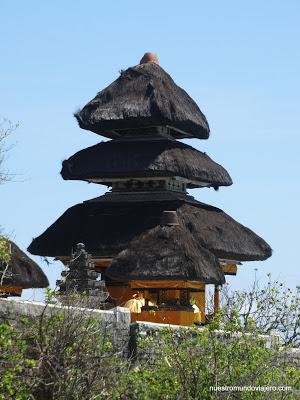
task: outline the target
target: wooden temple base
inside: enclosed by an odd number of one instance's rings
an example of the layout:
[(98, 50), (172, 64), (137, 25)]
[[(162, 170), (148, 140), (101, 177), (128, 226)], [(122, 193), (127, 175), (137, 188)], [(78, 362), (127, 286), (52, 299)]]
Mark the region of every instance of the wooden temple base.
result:
[[(145, 321), (159, 323), (189, 326), (193, 325), (194, 323), (205, 324), (206, 320), (205, 313), (205, 284), (200, 282), (186, 281), (155, 281), (132, 281), (127, 284), (121, 282), (117, 285), (108, 285), (107, 288), (110, 296), (116, 305), (131, 308), (131, 321)], [(140, 299), (145, 307), (138, 306), (138, 300)], [(155, 306), (147, 308), (148, 303)]]
[[(117, 306), (124, 307), (126, 303), (135, 298), (138, 294), (142, 294), (142, 298), (149, 301), (153, 304), (158, 305), (158, 309), (149, 311), (143, 310), (140, 312), (135, 312), (131, 310), (131, 321), (145, 321), (158, 323), (191, 326), (196, 323), (203, 325), (210, 322), (213, 317), (213, 315), (219, 311), (219, 291), (217, 286), (215, 286), (214, 301), (214, 314), (208, 315), (205, 314), (206, 306), (206, 297), (205, 292), (206, 288), (206, 284), (197, 281), (169, 280), (135, 280), (128, 282), (106, 282), (106, 287), (113, 303)], [(173, 304), (180, 302), (184, 298), (184, 304), (195, 305), (195, 311), (171, 310), (159, 309), (161, 304)], [(95, 271), (103, 273), (110, 264), (112, 260), (111, 258), (94, 258)], [(237, 264), (226, 262), (222, 262), (223, 271), (227, 275), (234, 275), (237, 271)], [(60, 261), (67, 262), (67, 258), (59, 257)]]
[(144, 321), (158, 323), (174, 325), (190, 326), (195, 323), (195, 315), (193, 311), (181, 311), (173, 310), (175, 311), (167, 310), (158, 310), (154, 311), (143, 311), (140, 313), (131, 313), (131, 321)]
[(20, 297), (22, 293), (22, 289), (23, 288), (14, 286), (6, 285), (0, 285), (0, 297), (16, 296)]

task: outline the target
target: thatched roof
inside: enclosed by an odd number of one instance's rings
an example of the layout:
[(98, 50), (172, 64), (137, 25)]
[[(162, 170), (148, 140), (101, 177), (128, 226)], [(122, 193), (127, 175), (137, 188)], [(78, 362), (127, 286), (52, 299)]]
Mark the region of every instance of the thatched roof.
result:
[(83, 180), (104, 179), (106, 185), (111, 185), (110, 179), (129, 177), (135, 178), (142, 177), (172, 177), (177, 176), (185, 178), (189, 180), (188, 187), (198, 187), (200, 182), (210, 186), (227, 186), (233, 183), (227, 171), (220, 165), (216, 163), (205, 153), (199, 151), (183, 143), (172, 140), (140, 141), (113, 141), (103, 142), (75, 153), (72, 157), (64, 161), (61, 173), (64, 179), (74, 179)]
[(133, 194), (131, 202), (128, 195), (105, 195), (93, 200), (79, 204), (69, 209), (40, 236), (33, 240), (28, 249), (32, 254), (48, 256), (69, 256), (72, 247), (79, 242), (85, 243), (87, 251), (93, 255), (114, 256), (128, 247), (130, 242), (141, 235), (146, 231), (160, 225), (162, 212), (168, 210), (177, 210), (180, 226), (188, 230), (199, 244), (210, 251), (218, 258), (243, 261), (252, 260), (264, 260), (271, 256), (272, 251), (269, 245), (252, 231), (237, 222), (220, 209), (192, 200), (190, 196), (186, 196), (174, 194), (163, 193), (161, 197), (157, 195), (152, 201), (150, 196), (140, 196)]
[[(10, 255), (10, 259), (8, 263), (8, 267), (6, 270), (3, 281), (3, 285), (8, 285), (20, 287), (24, 289), (29, 288), (44, 288), (50, 285), (46, 276), (40, 267), (19, 248), (14, 242), (10, 241), (9, 243)], [(1, 277), (6, 265), (4, 262), (0, 263)]]
[(241, 261), (247, 261), (264, 260), (268, 258), (272, 255), (272, 249), (265, 241), (251, 230), (243, 225), (239, 223), (219, 208), (206, 205), (201, 205), (197, 207), (191, 207), (187, 204), (183, 204), (177, 211), (179, 217), (184, 225), (188, 226), (192, 234), (199, 240), (201, 244), (211, 251), (216, 256), (221, 259), (225, 259)]
[(224, 275), (218, 259), (210, 252), (201, 246), (197, 240), (186, 229), (176, 226), (158, 226), (147, 231), (132, 241), (126, 249), (120, 252), (107, 269), (105, 275), (111, 279), (121, 281), (162, 279), (172, 280), (187, 280), (200, 281), (206, 283), (222, 284), (225, 283)]
[(157, 126), (172, 127), (171, 133), (175, 138), (192, 137), (204, 139), (209, 138), (209, 128), (207, 120), (197, 105), (185, 91), (175, 84), (174, 80), (158, 65), (151, 62), (129, 68), (121, 74), (119, 78), (103, 90), (80, 111), (75, 116), (81, 128), (86, 129), (107, 137), (113, 138), (131, 133), (138, 135), (143, 134), (145, 129)]

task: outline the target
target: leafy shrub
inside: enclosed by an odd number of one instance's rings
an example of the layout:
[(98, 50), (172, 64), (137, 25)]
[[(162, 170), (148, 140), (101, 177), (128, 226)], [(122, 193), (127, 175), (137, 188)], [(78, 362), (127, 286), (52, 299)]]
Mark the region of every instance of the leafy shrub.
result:
[[(256, 288), (250, 292), (237, 292), (230, 295), (225, 293), (222, 307), (211, 323), (202, 328), (195, 327), (176, 330), (166, 328), (139, 340), (137, 358), (128, 360), (112, 339), (110, 327), (92, 318), (86, 310), (87, 298), (76, 294), (63, 298), (64, 306), (57, 311), (53, 306), (60, 298), (59, 293), (48, 290), (45, 310), (34, 322), (23, 319), (15, 326), (8, 324), (0, 324), (0, 400), (117, 400), (122, 399), (143, 400), (170, 399), (175, 400), (242, 399), (296, 399), (300, 390), (299, 382), (300, 378), (299, 366), (286, 356), (287, 347), (299, 344), (299, 318), (297, 306), (299, 302), (299, 290), (292, 294), (276, 282), (263, 289)], [(216, 386), (291, 386), (293, 391), (283, 392), (215, 392), (209, 388)], [(290, 331), (281, 337), (282, 343), (278, 341), (269, 346), (262, 334), (271, 332), (274, 327)], [(277, 309), (280, 303), (284, 308), (284, 315)]]
[(292, 399), (296, 398), (295, 390), (300, 389), (299, 382), (300, 376), (298, 368), (291, 366), (289, 360), (282, 359), (278, 356), (280, 351), (279, 346), (272, 348), (266, 348), (265, 339), (255, 332), (249, 333), (240, 331), (237, 335), (234, 324), (226, 335), (215, 330), (213, 324), (202, 329), (196, 328), (175, 332), (170, 329), (160, 332), (159, 337), (150, 337), (141, 340), (140, 348), (144, 351), (143, 361), (130, 370), (129, 374), (124, 378), (126, 383), (123, 387), (123, 392), (119, 394), (121, 399), (149, 400), (168, 399), (188, 400), (193, 399), (225, 399), (229, 398), (242, 399), (265, 399), (266, 393), (262, 392), (214, 392), (210, 387), (223, 386), (289, 386), (293, 387), (293, 392), (285, 392), (283, 398), (283, 392), (272, 392), (269, 398), (276, 399), (288, 398)]
[(9, 324), (5, 323), (0, 325), (0, 352), (1, 356), (0, 369), (0, 400), (7, 400), (11, 399), (18, 400), (24, 400), (29, 399), (30, 389), (24, 378), (25, 375), (30, 375), (36, 363), (36, 361), (26, 355), (27, 345), (21, 332)]

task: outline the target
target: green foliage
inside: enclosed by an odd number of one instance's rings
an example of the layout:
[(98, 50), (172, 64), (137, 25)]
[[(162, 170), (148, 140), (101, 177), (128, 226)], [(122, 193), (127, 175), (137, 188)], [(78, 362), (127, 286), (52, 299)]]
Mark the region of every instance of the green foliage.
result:
[(49, 287), (45, 289), (45, 300), (46, 304), (55, 304), (59, 302), (58, 298), (60, 294), (60, 292), (56, 290), (53, 290)]
[(0, 400), (7, 400), (11, 399), (18, 400), (27, 400), (30, 394), (29, 387), (25, 382), (24, 376), (30, 374), (37, 362), (31, 358), (27, 357), (26, 353), (27, 347), (26, 342), (19, 331), (9, 324), (0, 324), (0, 352), (1, 356), (0, 371)]
[(273, 281), (270, 274), (268, 274), (269, 279), (266, 285), (261, 286), (257, 280), (255, 279), (250, 290), (242, 290), (234, 292), (227, 292), (225, 288), (222, 292), (222, 308), (221, 306), (223, 329), (227, 330), (227, 322), (232, 327), (233, 320), (236, 325), (236, 330), (244, 329), (250, 332), (253, 330), (265, 334), (275, 332), (280, 335), (281, 342), (286, 345), (291, 345), (299, 347), (300, 343), (300, 285), (292, 290), (277, 280)]
[[(229, 393), (213, 392), (209, 387), (222, 386), (292, 386), (294, 390), (300, 389), (299, 382), (300, 375), (298, 368), (289, 366), (279, 358), (279, 348), (268, 349), (265, 345), (265, 339), (258, 334), (241, 331), (237, 334), (235, 320), (227, 333), (227, 336), (213, 329), (213, 325), (205, 327), (204, 329), (194, 328), (177, 332), (170, 330), (161, 331), (157, 337), (148, 337), (142, 340), (139, 347), (144, 352), (143, 361), (130, 371), (125, 378), (126, 382), (122, 388), (123, 392), (118, 394), (121, 399), (151, 400), (168, 399), (188, 400), (197, 399), (228, 399)], [(230, 398), (242, 399), (265, 399), (266, 394), (262, 392), (249, 392), (230, 393)], [(272, 399), (282, 399), (282, 392), (272, 392)], [(290, 399), (296, 398), (295, 393), (290, 393), (283, 398)]]
[(2, 236), (0, 236), (0, 285), (2, 285), (7, 274), (7, 270), (8, 264), (10, 260), (9, 241), (6, 237)]
[(9, 245), (9, 241), (6, 237), (2, 236), (0, 236), (0, 266), (2, 262), (3, 263), (8, 263), (10, 259)]
[[(116, 344), (110, 327), (92, 318), (85, 308), (90, 303), (87, 295), (72, 294), (66, 297), (53, 290), (47, 290), (47, 304), (41, 316), (33, 321), (24, 317), (19, 319), (17, 329), (7, 324), (0, 325), (0, 399), (39, 400), (146, 400), (171, 399), (180, 400), (239, 399), (295, 399), (299, 390), (300, 375), (298, 366), (286, 357), (287, 346), (282, 347), (278, 340), (269, 346), (263, 333), (268, 332), (270, 327), (280, 326), (287, 321), (291, 332), (287, 337), (293, 339), (293, 346), (297, 341), (298, 320), (292, 316), (293, 308), (297, 317), (297, 292), (279, 301), (278, 297), (287, 291), (275, 283), (259, 290), (266, 290), (271, 303), (249, 307), (248, 301), (257, 298), (254, 289), (251, 293), (238, 292), (229, 297), (211, 323), (202, 328), (160, 329), (139, 339), (137, 358), (128, 361), (123, 355), (122, 350)], [(216, 386), (291, 386), (294, 392), (247, 392), (215, 392), (209, 388)], [(280, 316), (271, 305), (289, 305), (290, 320)], [(64, 308), (59, 301), (63, 301)]]
[[(99, 393), (104, 399), (113, 383), (113, 378), (121, 368), (122, 358), (115, 356), (117, 352), (111, 341), (111, 334), (100, 322), (90, 317), (82, 308), (78, 311), (68, 306), (63, 308), (58, 312), (53, 312), (50, 308), (37, 323), (33, 325), (31, 332), (31, 341), (37, 360), (36, 374), (38, 378), (32, 385), (32, 392), (36, 399), (64, 399), (68, 400), (77, 399), (91, 399), (95, 393)], [(54, 299), (50, 296), (51, 301)]]

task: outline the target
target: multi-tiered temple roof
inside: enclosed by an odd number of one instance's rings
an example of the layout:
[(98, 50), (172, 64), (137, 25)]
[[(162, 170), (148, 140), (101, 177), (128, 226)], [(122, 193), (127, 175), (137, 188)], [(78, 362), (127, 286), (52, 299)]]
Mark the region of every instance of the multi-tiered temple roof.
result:
[[(228, 186), (232, 184), (231, 178), (226, 170), (204, 153), (175, 140), (182, 138), (208, 139), (209, 128), (206, 118), (197, 105), (184, 90), (177, 86), (169, 75), (158, 64), (154, 55), (146, 53), (141, 64), (122, 72), (119, 78), (101, 92), (75, 115), (81, 128), (89, 130), (112, 139), (80, 151), (63, 162), (61, 174), (64, 179), (81, 180), (111, 186), (111, 191), (102, 196), (71, 207), (40, 236), (33, 240), (28, 250), (32, 253), (66, 260), (77, 243), (84, 243), (87, 251), (91, 254), (106, 282), (110, 287), (114, 285), (147, 288), (188, 289), (201, 292), (206, 283), (221, 284), (225, 282), (224, 273), (235, 273), (237, 263), (243, 261), (264, 260), (271, 256), (271, 248), (263, 239), (219, 209), (199, 202), (187, 194), (186, 190), (194, 188)], [(115, 288), (111, 292), (118, 293), (118, 304), (127, 297)], [(177, 306), (179, 301), (175, 290), (174, 295)]]

